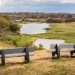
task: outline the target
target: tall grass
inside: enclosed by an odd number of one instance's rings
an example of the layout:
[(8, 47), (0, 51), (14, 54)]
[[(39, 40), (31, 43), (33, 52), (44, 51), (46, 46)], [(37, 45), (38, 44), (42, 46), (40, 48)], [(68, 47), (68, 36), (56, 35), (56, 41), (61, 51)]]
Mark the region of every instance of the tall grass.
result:
[(8, 39), (6, 39), (2, 42), (12, 45), (16, 45), (14, 46), (20, 47), (27, 46), (28, 44), (28, 46), (32, 45), (32, 44), (35, 40), (36, 38), (35, 37), (31, 37), (27, 35), (10, 35), (6, 38)]

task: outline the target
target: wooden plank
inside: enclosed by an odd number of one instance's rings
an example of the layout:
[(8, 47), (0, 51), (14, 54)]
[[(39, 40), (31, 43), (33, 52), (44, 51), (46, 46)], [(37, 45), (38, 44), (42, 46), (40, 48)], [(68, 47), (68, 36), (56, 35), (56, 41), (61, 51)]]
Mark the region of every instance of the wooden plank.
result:
[[(20, 53), (16, 54), (6, 54), (5, 57), (6, 58), (18, 57), (21, 57), (27, 55), (24, 53)], [(29, 56), (33, 56), (34, 54), (33, 53), (29, 53)], [(0, 55), (0, 58), (2, 58), (2, 55)]]
[[(11, 57), (9, 58), (14, 57), (20, 57), (25, 55), (25, 53), (20, 53), (18, 54), (7, 54), (6, 53), (5, 58), (8, 58)], [(0, 54), (0, 59), (2, 57)]]
[(14, 57), (21, 57), (27, 55), (24, 53), (21, 53), (17, 54), (7, 54), (6, 53), (5, 58)]
[(66, 48), (70, 49), (71, 48), (75, 48), (75, 44), (70, 43), (66, 43), (64, 44), (60, 44), (59, 46), (60, 50), (62, 48)]
[(60, 56), (60, 50), (58, 48), (57, 53), (57, 57), (59, 60)]
[(51, 50), (47, 52), (52, 52), (52, 59), (56, 54), (58, 59), (59, 57), (60, 59), (60, 52), (70, 52), (71, 57), (73, 54), (74, 52), (75, 54), (75, 43), (66, 43), (64, 44), (59, 44), (61, 45), (54, 44), (53, 43), (50, 47)]
[[(60, 52), (70, 52), (75, 50), (60, 50)], [(54, 50), (49, 50), (46, 52), (55, 52), (57, 50), (52, 49)]]
[(52, 58), (54, 58), (55, 54), (56, 53), (52, 52)]
[[(5, 54), (11, 54), (20, 53), (24, 53), (25, 52), (25, 48), (27, 47), (21, 47), (23, 48), (19, 48), (9, 49), (3, 49)], [(32, 47), (28, 47), (29, 52), (33, 52), (34, 50), (34, 48)], [(2, 51), (1, 49), (0, 53), (1, 55), (1, 51)]]
[[(24, 47), (20, 48), (8, 49), (0, 50), (0, 58), (3, 56), (1, 55), (2, 51), (4, 51), (5, 57), (5, 58), (10, 57), (11, 57), (24, 56), (26, 54), (25, 51), (25, 50), (26, 48)], [(27, 49), (28, 49), (30, 53), (29, 52), (29, 56), (32, 56), (33, 55), (32, 51), (33, 53), (33, 47), (27, 47)]]
[(56, 44), (51, 44), (50, 47), (50, 49), (55, 49)]
[(21, 48), (17, 48), (13, 49), (5, 49), (4, 52), (6, 54), (11, 54), (20, 53), (24, 53), (25, 52), (24, 48), (25, 50), (25, 47)]
[(25, 59), (28, 64), (30, 59), (29, 54), (29, 47), (26, 47), (25, 52), (26, 52)]
[(33, 47), (21, 47), (23, 48), (19, 48), (9, 49), (4, 49), (0, 50), (0, 56), (2, 64), (3, 65), (5, 65), (5, 58), (14, 57), (19, 57), (24, 56), (27, 63), (29, 63), (30, 58), (28, 57), (32, 54), (29, 54), (29, 52), (32, 53), (33, 51)]
[(4, 65), (5, 65), (5, 57), (4, 50), (1, 51), (1, 57), (2, 55), (1, 60), (1, 64)]
[(70, 52), (75, 50), (60, 50), (60, 52)]
[(28, 47), (26, 48), (30, 51), (28, 52), (33, 52), (34, 51), (34, 47)]

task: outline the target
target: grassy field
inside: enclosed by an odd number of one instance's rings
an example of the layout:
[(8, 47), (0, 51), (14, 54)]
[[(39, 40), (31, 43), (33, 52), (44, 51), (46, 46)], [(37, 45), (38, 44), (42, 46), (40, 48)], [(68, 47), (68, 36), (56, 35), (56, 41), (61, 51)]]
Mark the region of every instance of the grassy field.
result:
[(47, 31), (47, 33), (40, 34), (32, 35), (33, 36), (41, 38), (45, 38), (54, 39), (63, 39), (67, 42), (75, 43), (75, 22), (71, 22), (73, 23), (53, 23), (49, 25), (52, 27), (51, 29)]
[(1, 41), (0, 46), (2, 46), (4, 44), (13, 46), (18, 47), (23, 47), (28, 45), (28, 46), (32, 45), (32, 43), (37, 39), (34, 37), (32, 37), (28, 35), (9, 35), (6, 39), (2, 40)]
[(71, 58), (69, 53), (62, 53), (61, 55), (61, 59), (53, 59), (55, 60), (51, 59), (51, 54), (49, 53), (45, 50), (40, 50), (42, 51), (36, 51), (34, 52), (34, 56), (29, 57), (31, 58), (31, 62), (28, 64), (23, 64), (21, 63), (25, 60), (22, 58), (13, 58), (9, 59), (11, 58), (6, 59), (6, 63), (9, 63), (5, 65), (7, 66), (0, 66), (0, 75), (75, 75), (75, 58)]
[(10, 45), (5, 43), (1, 41), (0, 42), (0, 49), (7, 48), (14, 48), (15, 46), (14, 45)]
[(7, 37), (8, 38), (3, 41), (1, 39), (2, 42), (10, 45), (19, 46), (17, 47), (22, 46), (31, 45), (33, 41), (34, 42), (36, 39), (37, 38), (42, 38), (55, 39), (61, 39), (65, 40), (65, 42), (75, 43), (75, 22), (71, 22), (73, 23), (53, 23), (49, 25), (52, 27), (52, 28), (45, 33), (33, 35), (11, 35)]
[[(6, 61), (6, 65), (4, 66), (0, 66), (0, 75), (75, 75), (75, 58), (71, 58), (69, 53), (61, 53), (61, 59), (51, 59), (52, 55), (51, 57), (51, 53), (49, 53), (45, 50), (38, 50), (34, 52), (34, 56), (31, 56), (30, 59), (31, 60), (29, 64), (24, 64), (23, 61), (24, 63), (24, 58), (20, 57), (22, 58), (7, 58)], [(0, 41), (0, 46), (5, 47), (5, 46), (7, 47), (22, 46), (29, 45), (34, 41), (36, 40), (36, 37), (44, 38), (55, 39), (63, 39), (67, 42), (73, 42), (71, 43), (75, 42), (75, 23), (54, 23), (56, 24), (51, 24), (52, 28), (53, 29), (48, 30), (47, 33), (34, 35), (16, 35), (16, 36), (14, 35), (8, 36), (8, 38), (3, 41)], [(9, 44), (11, 45), (8, 45)]]

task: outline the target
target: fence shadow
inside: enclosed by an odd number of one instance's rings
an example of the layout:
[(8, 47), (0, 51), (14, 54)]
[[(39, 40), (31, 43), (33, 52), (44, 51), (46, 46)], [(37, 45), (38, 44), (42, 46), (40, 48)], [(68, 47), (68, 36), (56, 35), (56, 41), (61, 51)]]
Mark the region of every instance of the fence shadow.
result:
[(48, 60), (52, 58), (50, 57), (43, 57), (39, 58), (33, 60), (37, 61), (35, 60), (41, 60), (39, 61), (44, 60)]
[(62, 54), (61, 58), (75, 58), (75, 56), (63, 55)]
[(12, 65), (10, 66), (19, 65), (28, 64), (30, 63), (24, 62), (10, 62), (6, 63), (5, 65), (2, 65), (0, 62), (0, 66), (3, 66), (8, 65), (6, 66)]

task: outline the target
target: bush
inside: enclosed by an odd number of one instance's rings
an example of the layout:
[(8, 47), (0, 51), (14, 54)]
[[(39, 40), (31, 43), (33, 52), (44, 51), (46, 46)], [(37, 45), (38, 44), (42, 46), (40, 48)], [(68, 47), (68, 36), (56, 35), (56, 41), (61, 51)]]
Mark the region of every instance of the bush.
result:
[(38, 50), (38, 47), (34, 45), (33, 48), (34, 46), (34, 50)]
[(60, 18), (49, 18), (49, 20), (48, 18), (46, 22), (51, 23), (60, 23), (64, 22), (64, 20)]
[(8, 31), (13, 32), (15, 32), (13, 33), (20, 31), (20, 27), (17, 23), (13, 22), (12, 22), (9, 20), (3, 17), (0, 17), (0, 33), (6, 32), (10, 32)]
[(0, 18), (0, 31), (1, 33), (7, 31), (8, 31), (10, 23), (7, 19), (3, 18)]
[(18, 24), (11, 22), (9, 27), (10, 31), (16, 33), (20, 31), (20, 26)]
[(38, 50), (39, 49), (40, 50), (44, 49), (42, 44), (39, 44)]

